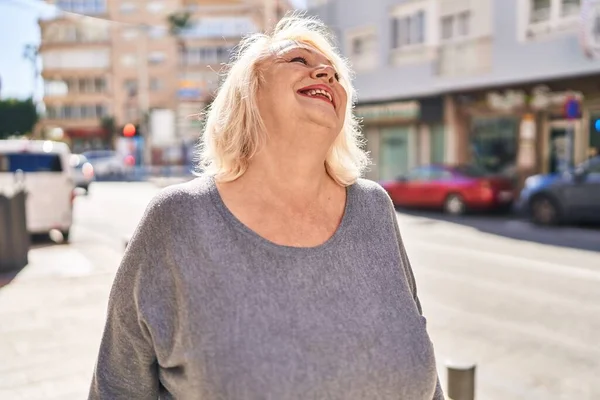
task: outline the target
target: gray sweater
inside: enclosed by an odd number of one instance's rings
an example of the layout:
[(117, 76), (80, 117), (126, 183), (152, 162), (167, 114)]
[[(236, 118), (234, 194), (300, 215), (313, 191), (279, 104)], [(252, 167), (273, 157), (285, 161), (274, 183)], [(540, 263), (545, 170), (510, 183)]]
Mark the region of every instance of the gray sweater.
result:
[(337, 231), (328, 241), (318, 247), (302, 248), (277, 245), (261, 237), (242, 224), (224, 205), (212, 177), (202, 177), (190, 182), (165, 189), (152, 201), (130, 242), (115, 279), (109, 301), (107, 318), (89, 398), (98, 399), (292, 400), (443, 400), (443, 395), (437, 377), (434, 353), (416, 292), (414, 277), (400, 236), (393, 206), (385, 191), (375, 183), (362, 179), (348, 188), (345, 214)]

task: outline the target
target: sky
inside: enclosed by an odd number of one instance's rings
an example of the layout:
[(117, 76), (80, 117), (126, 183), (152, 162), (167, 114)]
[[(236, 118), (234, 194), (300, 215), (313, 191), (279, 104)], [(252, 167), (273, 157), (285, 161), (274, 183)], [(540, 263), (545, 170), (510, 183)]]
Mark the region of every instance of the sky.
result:
[[(51, 14), (53, 10), (50, 6), (46, 5), (43, 0), (0, 0), (0, 98), (27, 98), (31, 96), (34, 88), (34, 70), (31, 62), (23, 58), (23, 49), (28, 44), (39, 44), (40, 34), (37, 22), (38, 17)], [(42, 96), (43, 86), (41, 78), (39, 77), (35, 92), (35, 98), (40, 100)], [(305, 7), (305, 0), (291, 0), (296, 7)]]

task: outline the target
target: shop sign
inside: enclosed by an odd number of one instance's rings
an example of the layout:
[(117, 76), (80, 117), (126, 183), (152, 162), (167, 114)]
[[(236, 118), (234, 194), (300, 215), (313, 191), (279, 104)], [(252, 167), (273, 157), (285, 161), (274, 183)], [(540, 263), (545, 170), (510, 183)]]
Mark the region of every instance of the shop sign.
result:
[(507, 90), (504, 94), (497, 92), (492, 92), (488, 94), (487, 99), (488, 105), (491, 109), (499, 111), (509, 111), (522, 108), (526, 106), (527, 101), (526, 92), (519, 90)]
[(416, 101), (409, 101), (407, 102), (396, 102), (377, 105), (368, 105), (355, 107), (355, 115), (360, 118), (365, 122), (380, 122), (398, 120), (415, 120), (419, 118), (420, 114), (420, 104)]
[(492, 110), (508, 112), (521, 109), (525, 109), (527, 106), (534, 111), (539, 111), (546, 110), (557, 107), (563, 107), (567, 100), (573, 99), (579, 102), (583, 101), (584, 95), (580, 92), (567, 91), (559, 92), (553, 92), (546, 86), (538, 86), (533, 89), (530, 94), (523, 90), (508, 90), (503, 93), (499, 92), (492, 92), (487, 94), (487, 104)]
[(581, 6), (581, 42), (583, 50), (587, 57), (594, 59), (600, 58), (600, 0), (583, 0)]

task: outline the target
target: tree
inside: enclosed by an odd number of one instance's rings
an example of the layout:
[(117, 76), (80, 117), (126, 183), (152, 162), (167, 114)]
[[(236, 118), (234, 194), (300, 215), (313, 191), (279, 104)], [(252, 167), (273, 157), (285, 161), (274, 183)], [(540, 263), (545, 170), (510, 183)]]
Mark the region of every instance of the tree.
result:
[(39, 77), (39, 72), (37, 62), (39, 51), (38, 47), (33, 44), (26, 44), (23, 50), (23, 58), (31, 62), (33, 71), (33, 82), (32, 97), (34, 97), (36, 92), (38, 79)]
[(186, 49), (185, 42), (181, 36), (182, 33), (187, 29), (191, 27), (192, 23), (191, 19), (192, 15), (189, 11), (181, 11), (172, 13), (168, 16), (167, 20), (169, 27), (169, 33), (176, 39), (180, 55), (184, 54)]
[(11, 136), (19, 136), (31, 133), (35, 125), (39, 121), (39, 116), (37, 112), (36, 106), (32, 98), (25, 100), (20, 100), (14, 99), (0, 100), (0, 139), (5, 139)]

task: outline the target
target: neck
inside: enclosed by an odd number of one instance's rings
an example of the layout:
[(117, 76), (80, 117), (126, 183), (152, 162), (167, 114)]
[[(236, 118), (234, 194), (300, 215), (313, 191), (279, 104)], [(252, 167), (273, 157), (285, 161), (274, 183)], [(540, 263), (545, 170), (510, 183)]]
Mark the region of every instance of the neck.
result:
[(282, 152), (264, 151), (258, 154), (252, 161), (246, 172), (239, 179), (239, 183), (246, 187), (258, 191), (262, 198), (276, 198), (289, 204), (294, 204), (301, 208), (317, 200), (334, 181), (327, 173), (323, 159), (318, 157), (304, 157), (297, 155), (304, 152), (300, 150), (288, 153)]

